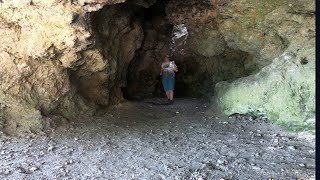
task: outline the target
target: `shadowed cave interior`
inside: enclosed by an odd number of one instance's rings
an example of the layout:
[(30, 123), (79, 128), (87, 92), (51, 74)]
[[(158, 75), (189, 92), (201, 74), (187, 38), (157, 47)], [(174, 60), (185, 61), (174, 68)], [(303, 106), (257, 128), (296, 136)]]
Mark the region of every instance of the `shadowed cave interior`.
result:
[[(315, 179), (315, 141), (314, 137), (315, 129), (315, 3), (310, 0), (267, 0), (100, 0), (36, 0), (30, 1), (0, 0), (0, 113), (0, 179), (180, 179)], [(165, 97), (159, 73), (161, 62), (168, 53), (180, 68), (176, 76), (175, 101), (169, 104)]]
[[(1, 127), (9, 134), (41, 131), (58, 117), (73, 121), (84, 115), (94, 116), (96, 110), (107, 109), (115, 105), (120, 105), (128, 100), (142, 101), (154, 97), (160, 97), (165, 100), (160, 75), (160, 66), (166, 54), (170, 54), (180, 70), (176, 74), (175, 97), (205, 97), (218, 105), (214, 107), (226, 115), (251, 113), (257, 115), (263, 114), (269, 119), (298, 129), (314, 122), (314, 53), (314, 9), (312, 4), (301, 1), (263, 1), (249, 0), (245, 2), (224, 0), (192, 0), (188, 1), (178, 0), (90, 0), (45, 2), (41, 0), (31, 3), (1, 1), (0, 21), (3, 25), (0, 29), (0, 35), (4, 42), (0, 52), (0, 82), (0, 110)], [(37, 21), (40, 17), (46, 21)]]
[[(91, 14), (93, 30), (95, 31), (97, 44), (101, 47), (102, 54), (108, 59), (117, 59), (111, 62), (110, 67), (117, 67), (117, 74), (120, 74), (118, 82), (124, 98), (130, 100), (140, 100), (152, 97), (164, 97), (163, 89), (160, 76), (159, 75), (161, 62), (166, 54), (171, 55), (171, 59), (176, 62), (179, 70), (176, 74), (175, 83), (175, 97), (197, 97), (210, 96), (214, 95), (214, 87), (217, 82), (224, 81), (231, 81), (249, 74), (254, 71), (256, 67), (247, 64), (252, 63), (252, 54), (236, 49), (229, 48), (222, 37), (218, 37), (217, 41), (221, 41), (220, 46), (206, 47), (200, 47), (205, 49), (209, 48), (217, 49), (218, 53), (209, 54), (205, 56), (195, 50), (193, 41), (198, 37), (200, 25), (191, 25), (187, 35), (174, 39), (174, 26), (180, 26), (172, 23), (167, 19), (166, 12), (166, 6), (169, 1), (158, 1), (149, 7), (144, 7), (128, 1), (129, 2), (107, 6), (100, 10)], [(214, 28), (217, 28), (215, 22), (210, 22)], [(86, 97), (86, 91), (85, 89), (82, 96)], [(185, 28), (189, 28), (187, 24)]]

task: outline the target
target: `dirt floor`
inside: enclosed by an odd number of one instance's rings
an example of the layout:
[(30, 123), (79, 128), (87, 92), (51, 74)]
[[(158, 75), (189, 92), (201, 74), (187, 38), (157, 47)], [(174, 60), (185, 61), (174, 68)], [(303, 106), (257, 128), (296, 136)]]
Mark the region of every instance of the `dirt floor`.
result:
[(164, 105), (163, 99), (152, 99), (142, 102), (127, 102), (115, 107), (110, 108), (107, 113), (101, 113), (93, 118), (82, 118), (77, 121), (55, 129), (48, 134), (38, 135), (30, 135), (21, 139), (3, 136), (0, 139), (0, 179), (16, 180), (21, 179), (97, 179), (124, 180), (136, 179), (149, 180), (176, 180), (185, 179), (204, 180), (215, 179), (219, 180), (236, 179), (242, 180), (277, 179), (315, 179), (315, 139), (313, 135), (302, 133), (289, 133), (261, 118), (256, 119), (248, 116), (235, 116), (228, 118), (217, 114), (206, 100), (192, 99), (176, 99), (173, 105)]

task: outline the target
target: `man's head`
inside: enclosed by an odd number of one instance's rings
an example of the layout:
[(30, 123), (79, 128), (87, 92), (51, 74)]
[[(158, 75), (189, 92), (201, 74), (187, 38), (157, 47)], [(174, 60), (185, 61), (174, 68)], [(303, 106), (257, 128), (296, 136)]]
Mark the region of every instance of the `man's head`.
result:
[(170, 61), (170, 56), (168, 55), (165, 56), (165, 61)]

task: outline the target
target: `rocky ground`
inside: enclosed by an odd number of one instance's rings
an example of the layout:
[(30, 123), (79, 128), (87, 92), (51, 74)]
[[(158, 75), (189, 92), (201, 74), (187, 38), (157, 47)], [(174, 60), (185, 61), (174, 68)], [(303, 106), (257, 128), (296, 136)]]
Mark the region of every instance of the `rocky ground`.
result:
[(95, 118), (84, 118), (72, 123), (53, 129), (48, 133), (41, 135), (32, 135), (22, 138), (15, 138), (2, 135), (0, 139), (0, 179), (122, 179), (174, 179), (193, 179), (197, 180), (216, 179), (315, 179), (315, 138), (311, 135), (300, 133), (289, 133), (264, 119), (242, 116), (224, 117), (213, 111), (206, 100), (192, 99), (177, 99), (173, 105), (165, 105), (161, 99), (152, 99), (142, 102), (127, 102), (115, 107), (110, 108), (107, 113), (102, 111)]

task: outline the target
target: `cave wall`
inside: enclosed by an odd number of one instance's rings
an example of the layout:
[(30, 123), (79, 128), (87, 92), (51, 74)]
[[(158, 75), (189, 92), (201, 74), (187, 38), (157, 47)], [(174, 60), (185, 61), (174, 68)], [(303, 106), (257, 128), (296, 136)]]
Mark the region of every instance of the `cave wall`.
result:
[[(164, 56), (169, 53), (172, 57), (170, 58), (175, 61), (180, 71), (176, 75), (176, 97), (189, 96), (189, 97), (210, 96), (214, 95), (214, 87), (216, 83), (225, 80), (231, 81), (241, 77), (249, 75), (251, 71), (246, 65), (253, 61), (253, 57), (250, 53), (228, 47), (222, 35), (219, 30), (219, 26), (216, 21), (218, 8), (215, 1), (192, 2), (176, 1), (169, 1), (166, 3), (157, 3), (150, 7), (148, 11), (160, 13), (156, 14), (146, 14), (146, 16), (152, 19), (147, 20), (143, 28), (145, 33), (145, 38), (141, 49), (137, 51), (136, 56), (132, 62), (128, 74), (128, 84), (125, 90), (126, 97), (130, 99), (142, 99), (148, 97), (156, 96), (163, 97), (163, 92), (159, 74), (159, 68)], [(189, 34), (176, 38), (173, 37), (180, 24), (185, 24)]]
[[(243, 16), (239, 16), (240, 21), (251, 25), (246, 28), (249, 34), (258, 29), (266, 32), (264, 47), (259, 51), (255, 58), (256, 62), (260, 60), (259, 65), (264, 65), (266, 61), (269, 63), (258, 72), (247, 77), (239, 79), (231, 83), (223, 82), (217, 84), (216, 89), (217, 93), (216, 102), (223, 112), (228, 115), (236, 113), (249, 113), (266, 116), (271, 120), (277, 123), (284, 125), (292, 130), (309, 130), (314, 131), (315, 117), (315, 6), (314, 1), (309, 1), (273, 1), (275, 7), (272, 9), (266, 8), (267, 12), (258, 15), (255, 22), (260, 22), (257, 24), (250, 24), (245, 16), (251, 17), (252, 15), (245, 11)], [(249, 37), (247, 41), (245, 37), (241, 32), (242, 37), (234, 38), (234, 44), (238, 46), (243, 46), (243, 50), (248, 49), (244, 43), (249, 43)], [(228, 20), (230, 23), (229, 28), (235, 28), (235, 23), (231, 23), (233, 20)], [(233, 1), (233, 7), (237, 7), (237, 5)], [(239, 29), (245, 29), (244, 24)], [(229, 30), (229, 34), (236, 34)], [(279, 44), (281, 41), (286, 43)], [(223, 26), (227, 25), (226, 21)], [(232, 37), (232, 35), (225, 37)], [(281, 51), (285, 46), (285, 49)]]
[(81, 58), (78, 53), (92, 43), (88, 39), (90, 35), (88, 24), (84, 21), (85, 17), (83, 11), (80, 6), (64, 5), (55, 1), (0, 1), (0, 36), (1, 40), (0, 51), (0, 93), (1, 98), (0, 119), (8, 131), (15, 132), (27, 132), (41, 130), (45, 122), (41, 115), (47, 115), (52, 113), (60, 107), (64, 106), (68, 106), (69, 111), (78, 111), (78, 109), (87, 109), (87, 105), (82, 102), (82, 98), (77, 95), (75, 90), (70, 83), (69, 78), (68, 68), (75, 65)]
[[(105, 106), (121, 102), (122, 98), (122, 88), (126, 87), (127, 83), (127, 75), (128, 67), (135, 54), (135, 51), (140, 48), (144, 36), (140, 20), (133, 18), (136, 16), (133, 14), (141, 8), (137, 6), (130, 6), (130, 7), (114, 5), (115, 6), (106, 7), (94, 13), (92, 16), (93, 29), (95, 33), (96, 46), (99, 50), (101, 61), (104, 65), (98, 73), (88, 74), (84, 75), (78, 69), (75, 73), (76, 78), (80, 82), (78, 82), (81, 95), (91, 102), (92, 102), (101, 106)], [(88, 70), (87, 66), (84, 70)]]
[[(215, 92), (214, 93), (215, 84), (221, 81), (232, 81), (241, 77), (247, 76), (255, 70), (249, 65), (254, 63), (254, 54), (236, 47), (229, 46), (220, 28), (221, 19), (220, 10), (225, 7), (220, 7), (217, 1), (213, 0), (209, 1), (191, 1), (189, 2), (177, 0), (178, 1), (170, 1), (166, 8), (166, 12), (169, 22), (175, 25), (183, 24), (187, 27), (188, 33), (187, 37), (181, 37), (180, 39), (176, 39), (175, 50), (173, 54), (173, 58), (181, 70), (176, 77), (177, 95), (188, 96), (213, 96)], [(186, 38), (186, 42), (182, 43), (184, 38)]]
[(140, 49), (137, 51), (135, 56), (131, 63), (127, 75), (128, 79), (128, 84), (124, 90), (124, 94), (127, 99), (136, 99), (140, 100), (148, 97), (158, 96), (163, 94), (159, 73), (160, 73), (160, 66), (162, 62), (165, 55), (170, 53), (170, 47), (172, 32), (172, 26), (167, 20), (165, 13), (165, 7), (166, 3), (162, 1), (159, 1), (147, 9), (144, 10), (143, 17), (143, 23), (142, 27), (144, 30), (144, 39)]
[[(167, 7), (168, 19), (174, 24), (187, 24), (189, 32), (189, 42), (184, 52), (197, 54), (196, 59), (200, 60), (202, 56), (219, 59), (219, 54), (223, 53), (225, 49), (230, 49), (244, 52), (248, 54), (248, 58), (242, 62), (243, 68), (231, 63), (228, 68), (235, 67), (244, 70), (243, 76), (237, 80), (220, 82), (214, 87), (209, 88), (215, 91), (215, 101), (224, 114), (230, 115), (236, 113), (249, 113), (266, 116), (271, 120), (280, 124), (284, 124), (292, 130), (305, 130), (314, 128), (315, 118), (315, 67), (315, 2), (309, 0), (295, 1), (285, 1), (232, 0), (202, 1), (194, 2), (197, 6), (188, 6), (185, 1), (171, 1)], [(180, 15), (176, 16), (174, 9), (179, 9)], [(226, 64), (227, 60), (222, 60), (222, 64)], [(223, 69), (225, 73), (230, 69)], [(195, 7), (200, 11), (194, 10)]]
[[(11, 134), (35, 132), (41, 130), (53, 121), (55, 115), (69, 119), (73, 119), (80, 115), (92, 115), (97, 107), (102, 107), (121, 102), (124, 92), (126, 96), (140, 99), (162, 93), (159, 75), (159, 66), (165, 54), (171, 53), (180, 70), (177, 76), (177, 91), (182, 95), (216, 95), (216, 101), (224, 114), (255, 112), (263, 112), (273, 119), (282, 122), (292, 118), (296, 122), (306, 121), (314, 116), (314, 49), (315, 45), (314, 2), (310, 0), (293, 1), (223, 0), (194, 0), (190, 1), (176, 0), (159, 1), (151, 0), (35, 0), (29, 1), (1, 0), (0, 5), (0, 82), (0, 128)], [(185, 24), (189, 33), (185, 43), (183, 39), (177, 39), (175, 51), (170, 50), (173, 25)], [(256, 97), (249, 101), (245, 95), (256, 90)], [(289, 72), (293, 70), (297, 72), (294, 77)], [(288, 88), (274, 88), (275, 84)], [(278, 103), (277, 109), (272, 106)], [(279, 85), (278, 78), (282, 79)], [(255, 82), (260, 85), (256, 88)]]
[[(267, 14), (276, 9), (286, 6), (291, 3), (284, 1), (265, 1), (261, 2), (253, 0), (238, 0), (234, 1), (222, 0), (218, 1), (214, 0), (187, 2), (180, 0), (170, 2), (167, 7), (167, 12), (170, 22), (174, 24), (186, 24), (190, 32), (188, 45), (190, 50), (197, 54), (207, 57), (212, 57), (221, 54), (227, 48), (249, 53), (254, 57), (245, 64), (247, 71), (256, 72), (263, 67), (271, 63), (272, 59), (282, 54), (288, 45), (287, 39), (279, 34), (276, 30), (269, 26), (265, 19)], [(177, 13), (176, 9), (179, 9), (179, 16), (176, 15)], [(194, 5), (193, 6), (187, 5), (189, 3)]]
[[(119, 15), (115, 11), (105, 15), (111, 19), (116, 18), (111, 22), (102, 22), (101, 27), (95, 27), (92, 18), (92, 14), (106, 6), (125, 1), (58, 1), (54, 0), (48, 1), (37, 0), (20, 2), (21, 1), (0, 1), (0, 35), (2, 42), (0, 46), (0, 111), (1, 126), (8, 134), (20, 134), (40, 131), (52, 121), (51, 117), (55, 114), (71, 120), (82, 114), (92, 115), (96, 107), (100, 105), (107, 105), (111, 101), (116, 101), (121, 98), (117, 90), (125, 81), (125, 68), (133, 55), (136, 48), (140, 47), (139, 40), (143, 38), (139, 25), (131, 22), (130, 17), (125, 14)], [(106, 41), (98, 41), (99, 38), (109, 40), (115, 37), (114, 42), (117, 46), (110, 47)], [(95, 32), (96, 28), (103, 29), (104, 33), (109, 30), (113, 30), (114, 35), (109, 36), (100, 32)], [(112, 23), (114, 29), (102, 27), (108, 23)], [(124, 30), (122, 34), (117, 34), (117, 30)], [(115, 21), (122, 20), (123, 24)], [(113, 51), (118, 48), (122, 50)], [(117, 54), (109, 53), (111, 51)]]

